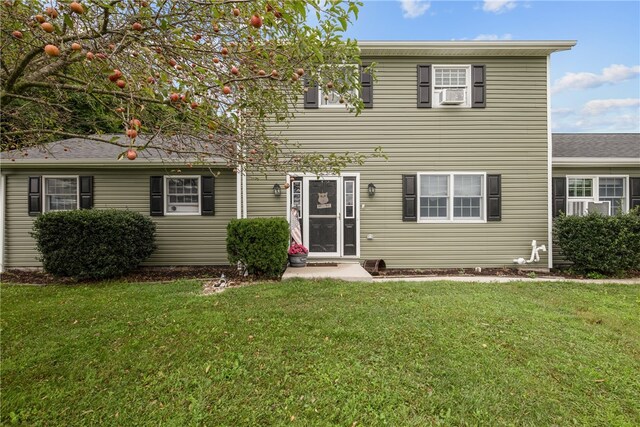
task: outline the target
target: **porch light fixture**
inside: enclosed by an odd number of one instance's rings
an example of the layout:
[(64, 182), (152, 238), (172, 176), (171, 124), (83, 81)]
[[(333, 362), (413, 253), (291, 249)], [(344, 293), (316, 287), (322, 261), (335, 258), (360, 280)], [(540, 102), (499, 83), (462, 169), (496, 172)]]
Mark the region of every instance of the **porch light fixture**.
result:
[(369, 183), (371, 184), (368, 184), (368, 192), (369, 196), (374, 196), (376, 191), (376, 187), (373, 183)]
[(281, 194), (281, 188), (279, 184), (277, 183), (275, 184), (274, 184), (272, 189), (274, 196), (279, 197)]

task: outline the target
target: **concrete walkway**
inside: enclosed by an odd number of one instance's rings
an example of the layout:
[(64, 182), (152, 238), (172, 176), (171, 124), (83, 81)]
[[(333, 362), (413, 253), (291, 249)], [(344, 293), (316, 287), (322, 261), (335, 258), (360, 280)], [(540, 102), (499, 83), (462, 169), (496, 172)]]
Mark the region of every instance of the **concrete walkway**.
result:
[(640, 285), (640, 278), (626, 279), (572, 279), (560, 277), (541, 277), (531, 278), (515, 276), (507, 276), (503, 277), (495, 276), (422, 276), (400, 277), (377, 277), (373, 278), (373, 282), (398, 282), (402, 281), (413, 282), (453, 281), (456, 282), (479, 283), (504, 283), (521, 281), (524, 282), (574, 282), (594, 284), (621, 284)]
[(295, 268), (289, 266), (281, 278), (284, 280), (293, 278), (316, 279), (322, 279), (327, 278), (347, 281), (368, 282), (374, 281), (372, 277), (359, 263), (340, 263), (335, 266), (311, 266)]

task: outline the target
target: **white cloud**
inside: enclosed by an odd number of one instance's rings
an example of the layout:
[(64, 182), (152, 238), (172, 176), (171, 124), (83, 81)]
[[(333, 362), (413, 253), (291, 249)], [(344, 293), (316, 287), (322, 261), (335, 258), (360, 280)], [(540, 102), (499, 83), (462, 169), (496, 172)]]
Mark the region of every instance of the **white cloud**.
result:
[(588, 101), (581, 109), (565, 108), (552, 109), (552, 128), (554, 132), (640, 132), (640, 99), (634, 98), (628, 98), (626, 99), (599, 99)]
[(573, 73), (567, 73), (555, 82), (552, 91), (554, 93), (569, 89), (583, 89), (599, 87), (604, 85), (617, 83), (634, 78), (640, 74), (640, 66), (629, 67), (624, 65), (617, 64), (613, 64), (602, 70), (602, 74), (596, 74), (587, 72)]
[(513, 0), (484, 0), (483, 9), (485, 12), (500, 13), (510, 10), (514, 9), (516, 6), (516, 2)]
[(616, 110), (634, 107), (640, 107), (640, 99), (632, 98), (628, 98), (624, 99), (601, 99), (588, 101), (582, 110), (583, 113), (589, 115), (597, 115), (612, 112), (612, 110)]
[(512, 39), (512, 35), (508, 33), (506, 33), (501, 36), (496, 34), (481, 34), (474, 38), (474, 40), (484, 40), (488, 41), (501, 40), (510, 40)]
[(429, 1), (415, 0), (400, 0), (401, 5), (403, 12), (403, 17), (410, 19), (416, 18), (422, 15), (430, 8), (431, 4)]

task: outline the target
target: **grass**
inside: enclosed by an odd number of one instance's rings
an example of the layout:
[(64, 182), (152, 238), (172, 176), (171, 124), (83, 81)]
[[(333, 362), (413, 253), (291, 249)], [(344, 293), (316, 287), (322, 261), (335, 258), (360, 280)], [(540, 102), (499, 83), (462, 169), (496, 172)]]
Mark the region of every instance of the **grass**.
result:
[(633, 426), (640, 423), (640, 288), (636, 286), (553, 283), (468, 284), (446, 282), (350, 284), (336, 281), (295, 281), (249, 286), (206, 297), (199, 295), (200, 285), (194, 281), (179, 281), (168, 284), (107, 283), (87, 286), (2, 286), (2, 401), (1, 422), (31, 425), (321, 425), (416, 425), (595, 425)]

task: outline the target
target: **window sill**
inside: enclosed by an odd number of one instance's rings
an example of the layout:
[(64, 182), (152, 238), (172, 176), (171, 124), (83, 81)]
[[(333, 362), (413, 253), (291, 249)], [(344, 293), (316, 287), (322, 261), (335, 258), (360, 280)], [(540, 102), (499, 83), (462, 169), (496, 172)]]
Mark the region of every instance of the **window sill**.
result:
[(487, 221), (483, 219), (456, 220), (450, 220), (452, 219), (444, 220), (432, 220), (418, 219), (416, 223), (431, 224), (478, 224), (487, 223)]

